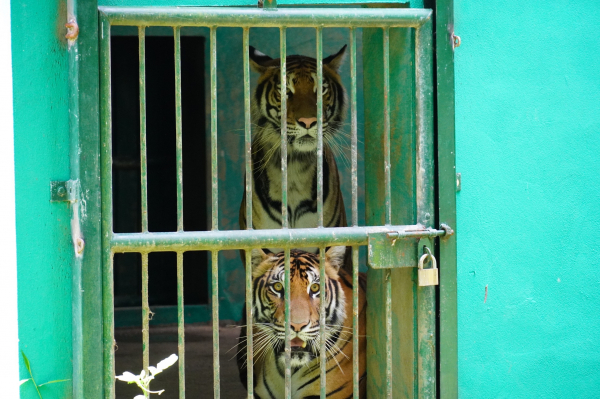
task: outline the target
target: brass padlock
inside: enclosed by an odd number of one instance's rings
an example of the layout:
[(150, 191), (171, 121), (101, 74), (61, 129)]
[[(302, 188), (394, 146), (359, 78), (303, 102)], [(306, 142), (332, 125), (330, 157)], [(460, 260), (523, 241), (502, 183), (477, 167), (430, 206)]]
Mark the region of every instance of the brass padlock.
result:
[[(437, 266), (437, 262), (435, 258), (431, 253), (430, 249), (425, 246), (426, 253), (421, 256), (419, 260), (418, 267), (418, 286), (432, 286), (439, 285), (438, 271)], [(432, 267), (428, 269), (424, 269), (424, 261), (429, 257), (432, 263)]]

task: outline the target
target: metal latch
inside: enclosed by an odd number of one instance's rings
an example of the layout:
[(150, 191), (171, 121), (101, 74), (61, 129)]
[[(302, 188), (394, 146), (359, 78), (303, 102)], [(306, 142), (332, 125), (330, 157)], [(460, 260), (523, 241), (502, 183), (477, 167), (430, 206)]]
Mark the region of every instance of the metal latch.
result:
[(66, 181), (51, 181), (51, 202), (58, 202), (65, 201), (73, 203), (79, 199), (80, 185), (79, 180), (70, 180)]

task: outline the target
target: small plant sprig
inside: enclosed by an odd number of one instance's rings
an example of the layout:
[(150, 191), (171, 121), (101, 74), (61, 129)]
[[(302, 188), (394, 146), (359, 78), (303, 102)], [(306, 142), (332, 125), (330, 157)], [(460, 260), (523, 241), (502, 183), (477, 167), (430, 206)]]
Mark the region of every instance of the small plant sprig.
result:
[(69, 379), (55, 380), (51, 381), (41, 384), (38, 385), (35, 381), (35, 380), (32, 374), (31, 366), (29, 360), (23, 351), (21, 351), (24, 363), (28, 372), (30, 376), (30, 378), (20, 380), (20, 386), (29, 381), (31, 381), (33, 384), (40, 398), (41, 399), (43, 399), (41, 393), (39, 389), (40, 388), (47, 385), (56, 383), (69, 381)]
[[(149, 386), (150, 382), (154, 379), (156, 375), (172, 365), (178, 360), (178, 355), (173, 354), (158, 363), (156, 367), (150, 366), (148, 368), (148, 375), (143, 369), (138, 376), (126, 371), (122, 375), (114, 377), (117, 379), (126, 382), (130, 384), (135, 383), (140, 387), (145, 394), (156, 394), (161, 395), (164, 391), (164, 389), (159, 391), (150, 391)], [(146, 395), (137, 395), (132, 399), (145, 399)]]

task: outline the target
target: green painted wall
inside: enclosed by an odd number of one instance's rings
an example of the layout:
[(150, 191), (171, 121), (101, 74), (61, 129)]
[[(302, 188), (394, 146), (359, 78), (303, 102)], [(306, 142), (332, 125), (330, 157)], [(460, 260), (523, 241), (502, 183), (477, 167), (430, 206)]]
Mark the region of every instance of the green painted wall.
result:
[[(68, 82), (67, 59), (64, 23), (65, 2), (60, 0), (32, 1), (12, 1), (11, 7), (14, 104), (17, 251), (18, 265), (19, 346), (30, 359), (36, 381), (40, 383), (58, 379), (71, 378), (71, 273), (70, 214), (66, 204), (50, 203), (49, 184), (51, 180), (69, 180)], [(44, 399), (71, 397), (71, 383), (67, 382), (41, 388)], [(28, 382), (21, 387), (22, 398), (34, 398), (38, 395)], [(29, 377), (21, 360), (20, 378)]]
[[(600, 50), (596, 26), (600, 26), (600, 4), (592, 2), (570, 1), (538, 3), (513, 0), (500, 2), (456, 0), (456, 33), (462, 37), (462, 46), (456, 50), (456, 111), (457, 171), (462, 173), (462, 190), (458, 195), (458, 232), (459, 380), (460, 398), (597, 398), (600, 387), (600, 351), (598, 306), (600, 302), (600, 264), (598, 247), (594, 236), (600, 220)], [(489, 293), (484, 303), (486, 285)]]

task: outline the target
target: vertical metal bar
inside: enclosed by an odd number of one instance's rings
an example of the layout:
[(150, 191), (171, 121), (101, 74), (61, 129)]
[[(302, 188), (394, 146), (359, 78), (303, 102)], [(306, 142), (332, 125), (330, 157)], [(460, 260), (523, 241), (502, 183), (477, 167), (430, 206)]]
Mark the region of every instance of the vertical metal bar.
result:
[(100, 46), (101, 112), (101, 178), (102, 220), (101, 224), (102, 236), (103, 281), (102, 296), (103, 334), (104, 380), (104, 398), (111, 399), (115, 396), (114, 384), (115, 378), (114, 349), (114, 289), (113, 266), (113, 255), (110, 249), (110, 240), (113, 233), (112, 188), (112, 130), (111, 97), (110, 24), (107, 18), (101, 14), (100, 19)]
[[(326, 333), (326, 303), (328, 294), (326, 290), (325, 255), (325, 251), (323, 247), (319, 248), (320, 262), (320, 307), (319, 311), (320, 321), (320, 399), (326, 399), (327, 393), (327, 384), (326, 380), (327, 364), (327, 351), (326, 344), (327, 340)], [(332, 354), (334, 357), (336, 354)]]
[(219, 251), (212, 251), (212, 318), (213, 340), (213, 382), (214, 398), (216, 399), (220, 398), (220, 379), (219, 342), (219, 301), (218, 288), (219, 290), (218, 281), (218, 265)]
[[(432, 41), (432, 22), (430, 18), (426, 23), (416, 30), (415, 34), (416, 118), (417, 137), (416, 144), (417, 222), (427, 227), (432, 227), (434, 222), (434, 172), (433, 116)], [(436, 320), (435, 287), (417, 287), (417, 299), (418, 381), (419, 397), (434, 397), (436, 393), (436, 347), (435, 326)]]
[[(83, 253), (74, 256), (72, 266), (72, 287), (71, 291), (72, 305), (72, 364), (73, 381), (72, 386), (74, 399), (84, 397), (84, 391), (83, 320)], [(80, 160), (81, 148), (79, 124), (80, 120), (80, 101), (79, 48), (78, 41), (70, 39), (68, 43), (69, 93), (69, 136), (70, 180), (79, 181), (80, 177)], [(77, 230), (71, 229), (73, 240), (81, 239), (83, 235), (80, 230), (81, 210), (81, 201), (71, 202), (71, 225), (77, 226)], [(77, 2), (73, 0), (67, 0), (67, 22), (73, 24), (77, 19)]]
[(291, 339), (290, 316), (290, 249), (285, 247), (284, 252), (285, 261), (284, 282), (284, 291), (285, 313), (284, 319), (285, 331), (285, 380), (284, 399), (292, 399), (291, 390)]
[[(143, 368), (147, 375), (149, 364), (149, 317), (150, 313), (149, 309), (148, 292), (148, 253), (142, 253), (142, 327), (143, 349)], [(148, 393), (144, 392), (145, 396), (149, 397)]]
[[(217, 27), (210, 27), (210, 65), (211, 87), (211, 146), (212, 202), (212, 231), (218, 230), (218, 174), (217, 139), (217, 56), (216, 49)], [(213, 335), (213, 383), (214, 399), (220, 398), (220, 373), (219, 350), (219, 305), (218, 282), (219, 276), (218, 263), (219, 251), (212, 251), (212, 272), (211, 276), (212, 286), (212, 313)]]
[(384, 118), (384, 167), (385, 189), (385, 220), (386, 224), (391, 225), (391, 180), (390, 139), (390, 107), (389, 94), (390, 90), (389, 67), (389, 28), (385, 27), (383, 30), (383, 67), (384, 89), (383, 98), (384, 96), (384, 110), (383, 114)]
[(317, 205), (318, 227), (323, 227), (323, 97), (323, 86), (322, 49), (322, 27), (316, 27), (316, 55), (317, 77), (317, 161)]
[(351, 106), (351, 164), (352, 188), (352, 226), (358, 226), (358, 184), (357, 179), (358, 169), (357, 165), (358, 161), (358, 150), (357, 127), (357, 85), (356, 62), (356, 28), (350, 28), (350, 56), (351, 78), (351, 96), (350, 100)]
[(286, 27), (280, 27), (280, 69), (281, 73), (280, 78), (281, 115), (281, 161), (282, 183), (282, 206), (281, 210), (282, 216), (282, 228), (288, 228), (288, 205), (287, 190), (288, 186), (287, 169), (287, 145), (288, 141), (287, 132), (287, 91), (286, 56)]
[[(142, 232), (148, 232), (147, 181), (147, 160), (146, 125), (146, 72), (145, 63), (146, 59), (145, 54), (145, 27), (141, 26), (138, 29), (139, 55), (139, 91), (140, 113), (140, 167), (141, 189), (141, 223)], [(143, 369), (148, 376), (149, 358), (149, 315), (150, 317), (148, 294), (148, 253), (142, 253), (142, 329)], [(144, 392), (144, 397), (149, 397), (150, 393)]]
[(182, 115), (181, 92), (181, 56), (180, 33), (180, 27), (174, 27), (174, 42), (175, 52), (174, 56), (175, 60), (175, 81), (176, 125), (176, 161), (177, 183), (177, 231), (183, 231), (183, 183), (182, 160)]
[(212, 185), (211, 189), (212, 199), (212, 230), (218, 230), (219, 226), (218, 219), (218, 164), (217, 141), (217, 48), (216, 44), (217, 28), (212, 26), (210, 29), (210, 76), (211, 109), (211, 167)]
[(141, 26), (138, 28), (139, 48), (139, 91), (140, 113), (140, 165), (141, 187), (141, 216), (142, 232), (148, 232), (147, 180), (147, 156), (146, 133), (146, 94), (145, 41), (145, 27)]
[[(317, 78), (317, 184), (317, 205), (318, 227), (323, 227), (323, 97), (323, 91), (322, 28), (317, 26), (316, 31), (316, 56)], [(326, 332), (325, 325), (326, 321), (325, 306), (327, 298), (325, 279), (325, 253), (324, 248), (319, 248), (320, 258), (320, 362), (320, 395), (321, 399), (325, 399), (327, 392), (326, 372), (327, 368)]]
[(179, 399), (185, 399), (185, 333), (184, 310), (184, 296), (183, 273), (183, 262), (184, 252), (177, 252), (177, 303), (178, 325), (178, 354), (179, 358), (178, 362), (179, 368)]
[[(251, 119), (250, 96), (249, 46), (249, 28), (243, 28), (243, 57), (244, 79), (244, 105), (245, 127), (245, 157), (246, 193), (246, 229), (252, 229), (252, 164)], [(253, 328), (252, 279), (251, 254), (251, 249), (249, 248), (245, 251), (246, 279), (246, 355), (247, 377), (247, 390), (249, 399), (253, 398)]]
[(359, 368), (360, 363), (359, 360), (360, 353), (359, 352), (359, 246), (353, 246), (352, 251), (353, 279), (352, 278), (353, 294), (353, 323), (352, 327), (353, 347), (353, 399), (359, 399), (359, 381), (360, 383)]
[[(391, 144), (390, 121), (390, 72), (389, 65), (390, 61), (389, 36), (389, 27), (383, 28), (383, 51), (384, 107), (384, 167), (385, 189), (385, 221), (389, 226), (392, 222), (391, 215)], [(386, 346), (386, 397), (392, 399), (392, 328), (391, 271), (387, 269), (385, 281), (385, 302), (386, 334), (385, 338)]]
[[(350, 97), (351, 109), (351, 151), (352, 215), (352, 226), (358, 226), (358, 189), (357, 178), (358, 170), (357, 166), (358, 160), (357, 117), (357, 95), (356, 82), (357, 78), (356, 71), (356, 28), (350, 28), (350, 56), (351, 78), (351, 93)], [(352, 299), (353, 315), (352, 335), (353, 339), (353, 395), (354, 399), (358, 399), (359, 395), (359, 317), (359, 280), (358, 275), (359, 271), (358, 254), (358, 246), (353, 246), (352, 253), (352, 277), (353, 295)]]
[[(456, 227), (456, 183), (455, 150), (454, 57), (453, 34), (454, 25), (453, 0), (442, 0), (435, 3), (436, 59), (437, 122), (438, 176), (438, 202), (439, 216), (438, 223), (444, 223)], [(438, 385), (441, 399), (458, 399), (458, 380), (457, 293), (456, 234), (439, 241), (439, 257), (438, 262), (443, 271), (440, 275), (439, 300), (439, 378)]]

